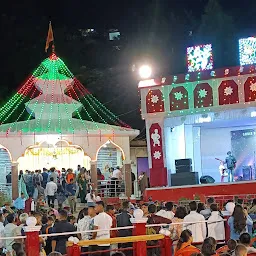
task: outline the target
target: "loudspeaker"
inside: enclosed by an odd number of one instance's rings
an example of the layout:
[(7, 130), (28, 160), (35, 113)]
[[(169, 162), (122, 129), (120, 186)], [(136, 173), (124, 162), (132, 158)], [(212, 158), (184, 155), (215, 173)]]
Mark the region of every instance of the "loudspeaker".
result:
[(216, 182), (215, 181), (215, 179), (208, 175), (204, 175), (206, 176), (201, 176), (200, 181), (201, 184), (208, 184)]
[(194, 185), (199, 184), (198, 172), (190, 172), (186, 173), (180, 173), (172, 174), (171, 177), (171, 186), (175, 186), (190, 185)]
[(192, 172), (192, 166), (184, 165), (179, 165), (181, 166), (176, 166), (176, 173), (185, 173)]
[(175, 160), (175, 164), (176, 168), (178, 166), (183, 166), (183, 165), (187, 166), (191, 166), (192, 164), (192, 159), (177, 159)]
[(243, 180), (251, 180), (251, 166), (243, 166), (242, 168), (243, 176)]

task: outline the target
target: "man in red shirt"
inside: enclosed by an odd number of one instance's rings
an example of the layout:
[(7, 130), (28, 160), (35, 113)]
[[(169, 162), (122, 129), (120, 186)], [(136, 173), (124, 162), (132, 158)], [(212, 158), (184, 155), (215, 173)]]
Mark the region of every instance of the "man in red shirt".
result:
[[(112, 224), (111, 228), (116, 228), (117, 226), (117, 222), (115, 214), (115, 209), (113, 205), (107, 205), (106, 208), (106, 212), (112, 219)], [(117, 237), (117, 230), (112, 230), (110, 233), (110, 237), (112, 238)]]

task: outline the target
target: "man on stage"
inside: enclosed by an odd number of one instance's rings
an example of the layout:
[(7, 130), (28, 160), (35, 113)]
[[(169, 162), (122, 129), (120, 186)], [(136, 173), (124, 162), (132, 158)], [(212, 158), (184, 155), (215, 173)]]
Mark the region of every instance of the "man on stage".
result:
[(228, 182), (234, 182), (234, 170), (236, 166), (236, 160), (234, 156), (232, 155), (231, 151), (228, 151), (227, 154), (228, 155), (225, 160), (226, 166), (227, 164), (228, 174)]

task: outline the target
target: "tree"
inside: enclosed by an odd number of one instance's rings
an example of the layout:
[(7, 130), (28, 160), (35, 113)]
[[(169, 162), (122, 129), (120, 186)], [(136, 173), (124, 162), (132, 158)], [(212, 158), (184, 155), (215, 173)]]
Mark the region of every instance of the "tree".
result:
[(217, 0), (209, 0), (209, 1), (205, 8), (205, 12), (202, 16), (201, 23), (196, 34), (196, 43), (202, 44), (203, 43), (211, 43), (213, 46), (214, 59), (215, 67), (231, 66), (236, 64), (236, 49), (235, 28), (232, 16), (226, 14), (221, 6)]

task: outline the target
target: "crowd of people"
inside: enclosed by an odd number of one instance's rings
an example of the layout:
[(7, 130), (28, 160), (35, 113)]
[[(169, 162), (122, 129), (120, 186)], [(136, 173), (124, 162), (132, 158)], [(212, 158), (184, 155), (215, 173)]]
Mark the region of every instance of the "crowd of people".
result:
[[(244, 256), (248, 253), (256, 253), (256, 249), (251, 246), (251, 238), (256, 236), (256, 226), (253, 221), (256, 213), (256, 198), (250, 207), (241, 203), (236, 204), (227, 222), (230, 228), (230, 239), (222, 253), (218, 252), (218, 247), (222, 246), (225, 239), (225, 231), (223, 213), (213, 198), (208, 198), (206, 204), (192, 201), (187, 206), (177, 205), (171, 202), (154, 202), (151, 197), (147, 202), (132, 203), (126, 200), (120, 205), (105, 204), (91, 187), (89, 172), (80, 167), (74, 172), (70, 169), (58, 173), (55, 169), (31, 172), (20, 172), (19, 179), (19, 186), (20, 196), (14, 201), (13, 205), (5, 204), (0, 215), (0, 241), (1, 255), (13, 256), (14, 255), (21, 256), (25, 255), (24, 248), (24, 239), (19, 237), (25, 235), (24, 227), (29, 216), (34, 216), (41, 227), (40, 234), (59, 234), (52, 236), (40, 237), (41, 255), (49, 255), (54, 256), (66, 254), (66, 243), (71, 235), (61, 235), (61, 233), (76, 232), (72, 235), (82, 240), (88, 240), (132, 236), (132, 229), (108, 230), (112, 228), (120, 228), (132, 226), (131, 219), (136, 209), (141, 209), (148, 224), (157, 224), (147, 228), (147, 234), (158, 234), (162, 228), (168, 230), (173, 243), (173, 256), (180, 256), (201, 255), (208, 256), (221, 254), (226, 255)], [(119, 244), (102, 244), (82, 247), (80, 252), (112, 251), (93, 255), (132, 255), (132, 250), (126, 250), (133, 247), (131, 243), (121, 243)], [(148, 249), (148, 256), (161, 255), (159, 248)], [(76, 207), (77, 197), (80, 197), (83, 207), (78, 213)], [(148, 246), (158, 245), (159, 241), (147, 241)], [(16, 239), (1, 240), (1, 237), (18, 237)], [(123, 253), (114, 251), (118, 248), (126, 249)], [(67, 200), (67, 207), (62, 203)], [(118, 168), (115, 174), (120, 175)]]

